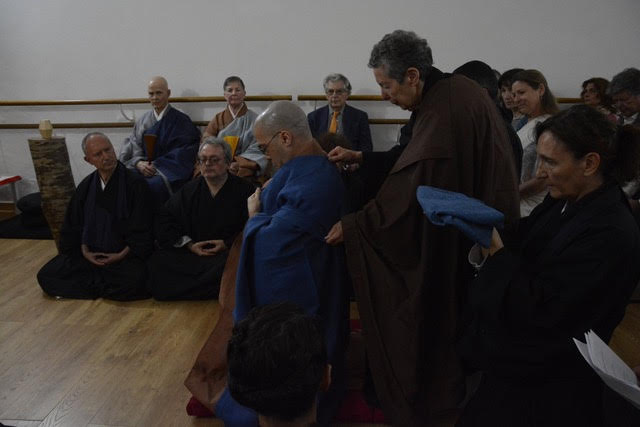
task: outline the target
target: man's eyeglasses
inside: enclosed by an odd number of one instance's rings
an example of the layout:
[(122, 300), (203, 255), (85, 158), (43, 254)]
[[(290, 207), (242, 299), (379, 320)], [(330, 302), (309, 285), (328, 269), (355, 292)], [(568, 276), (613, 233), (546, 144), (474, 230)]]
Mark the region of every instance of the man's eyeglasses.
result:
[(218, 157), (202, 157), (198, 158), (198, 163), (201, 164), (208, 164), (206, 163), (217, 164), (224, 160), (223, 159)]
[(326, 94), (330, 96), (335, 94), (340, 95), (347, 93), (348, 92), (344, 89), (327, 89), (325, 92)]
[(263, 154), (266, 154), (268, 147), (275, 137), (281, 133), (282, 131), (281, 129), (274, 134), (266, 144), (262, 145), (258, 145), (259, 148)]

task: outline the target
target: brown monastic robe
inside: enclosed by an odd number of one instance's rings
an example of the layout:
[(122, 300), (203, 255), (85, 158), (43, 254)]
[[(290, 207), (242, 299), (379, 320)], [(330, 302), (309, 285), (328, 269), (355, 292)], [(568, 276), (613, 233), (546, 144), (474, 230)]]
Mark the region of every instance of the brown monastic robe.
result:
[(466, 260), (471, 244), (454, 228), (433, 226), (426, 218), (417, 201), (416, 190), (419, 185), (428, 185), (462, 193), (480, 200), (504, 213), (509, 224), (516, 223), (518, 216), (518, 185), (508, 136), (495, 105), (478, 85), (463, 76), (446, 77), (435, 68), (427, 77), (410, 142), (389, 173), (378, 193), (363, 209), (342, 219), (347, 260), (358, 302), (368, 356), (376, 390), (386, 416), (396, 425), (436, 425), (453, 413), (464, 396), (464, 375), (454, 348), (458, 326), (459, 312), (472, 271)]
[[(219, 132), (228, 126), (234, 119), (230, 111), (228, 105), (224, 110), (216, 114), (210, 121), (207, 126), (203, 135), (206, 134), (213, 136), (217, 136)], [(235, 117), (240, 117), (244, 115), (249, 110), (245, 102)]]
[(219, 318), (212, 332), (199, 353), (194, 364), (185, 381), (185, 385), (192, 393), (194, 397), (210, 410), (213, 411), (227, 384), (227, 346), (232, 334), (233, 324), (233, 318), (232, 313), (235, 306), (235, 288), (236, 276), (243, 237), (240, 232), (230, 248), (221, 281), (221, 286), (219, 296)]

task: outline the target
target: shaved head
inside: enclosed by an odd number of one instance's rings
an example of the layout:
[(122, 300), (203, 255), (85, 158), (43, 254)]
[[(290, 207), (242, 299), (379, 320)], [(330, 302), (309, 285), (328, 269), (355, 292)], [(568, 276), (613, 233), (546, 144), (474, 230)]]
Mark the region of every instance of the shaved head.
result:
[(269, 105), (265, 111), (259, 115), (255, 122), (253, 130), (259, 148), (270, 162), (271, 167), (275, 172), (286, 163), (296, 157), (306, 155), (326, 155), (315, 141), (310, 131), (306, 115), (302, 109), (290, 101), (276, 101)]
[(149, 85), (150, 86), (155, 85), (153, 86), (158, 86), (163, 88), (168, 91), (168, 83), (166, 79), (164, 77), (160, 76), (155, 76), (150, 79), (148, 86)]
[(168, 104), (171, 91), (169, 90), (167, 81), (164, 77), (160, 76), (155, 76), (150, 79), (148, 86), (148, 93), (150, 102), (153, 107), (158, 114), (162, 112), (166, 108)]
[(303, 141), (307, 141), (313, 139), (308, 124), (307, 117), (303, 110), (295, 104), (289, 101), (276, 101), (269, 105), (266, 110), (259, 115), (255, 123), (254, 128), (260, 128), (263, 133), (270, 134), (283, 130), (286, 130)]

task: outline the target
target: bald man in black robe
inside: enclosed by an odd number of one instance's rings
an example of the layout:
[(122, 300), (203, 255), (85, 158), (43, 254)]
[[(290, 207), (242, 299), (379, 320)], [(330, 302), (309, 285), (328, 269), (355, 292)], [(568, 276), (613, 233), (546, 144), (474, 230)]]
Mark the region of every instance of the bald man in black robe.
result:
[(38, 281), (44, 292), (51, 296), (84, 299), (107, 298), (117, 300), (136, 300), (150, 297), (145, 288), (146, 274), (146, 260), (153, 248), (151, 225), (153, 221), (151, 194), (147, 184), (142, 176), (129, 170), (117, 160), (112, 144), (104, 134), (94, 131), (83, 139), (82, 145), (86, 161), (96, 167), (95, 171), (84, 179), (79, 185), (69, 204), (61, 231), (60, 253), (41, 268), (37, 276)]

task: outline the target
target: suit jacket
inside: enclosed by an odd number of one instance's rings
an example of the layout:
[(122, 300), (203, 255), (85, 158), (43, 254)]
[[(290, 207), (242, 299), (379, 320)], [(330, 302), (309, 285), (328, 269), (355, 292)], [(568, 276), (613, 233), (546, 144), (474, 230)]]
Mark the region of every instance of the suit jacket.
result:
[[(353, 150), (360, 151), (372, 151), (372, 142), (367, 113), (363, 111), (350, 106), (348, 104), (344, 106), (342, 121), (342, 134), (351, 142)], [(327, 105), (310, 113), (307, 116), (310, 128), (314, 138), (316, 138), (328, 132), (330, 112), (329, 106)]]

